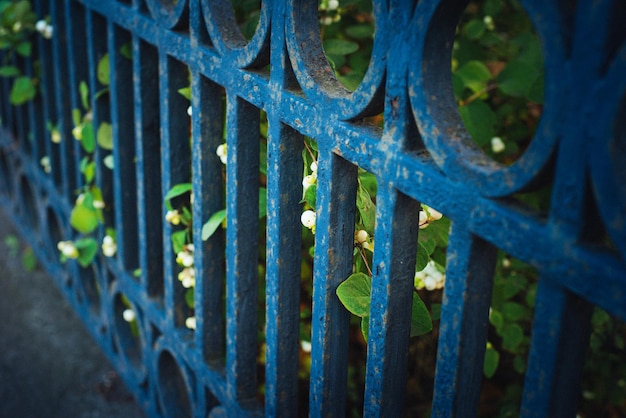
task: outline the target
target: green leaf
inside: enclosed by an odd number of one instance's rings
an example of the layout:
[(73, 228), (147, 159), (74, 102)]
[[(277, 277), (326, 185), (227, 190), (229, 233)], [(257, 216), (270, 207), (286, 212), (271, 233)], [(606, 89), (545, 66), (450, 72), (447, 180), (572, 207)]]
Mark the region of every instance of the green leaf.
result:
[(362, 24), (357, 24), (349, 26), (344, 29), (345, 33), (352, 38), (357, 39), (364, 40), (373, 38), (374, 34), (374, 25), (367, 23)]
[(337, 78), (348, 90), (353, 91), (357, 89), (361, 82), (365, 74), (358, 72), (354, 71), (350, 71), (350, 72), (344, 75), (340, 74), (337, 74)]
[(21, 263), (24, 270), (28, 272), (32, 272), (36, 269), (37, 265), (37, 259), (32, 248), (27, 246), (24, 250), (21, 256)]
[(486, 29), (486, 26), (483, 20), (479, 19), (473, 19), (466, 24), (464, 28), (465, 34), (468, 39), (474, 40), (480, 38), (484, 33)]
[(419, 296), (416, 292), (413, 292), (413, 297), (411, 319), (411, 337), (422, 335), (427, 333), (432, 330), (432, 319), (430, 314), (426, 306)]
[(431, 223), (428, 228), (423, 229), (419, 231), (418, 238), (418, 242), (423, 246), (426, 251), (428, 255), (432, 254), (437, 246), (437, 241), (434, 235), (436, 235), (432, 232), (430, 226), (433, 224)]
[(363, 317), (369, 316), (369, 310), (371, 294), (371, 278), (366, 274), (359, 272), (351, 275), (337, 287), (336, 293), (342, 303), (346, 309), (356, 316)]
[(113, 150), (113, 144), (112, 125), (107, 122), (101, 122), (98, 128), (97, 135), (97, 142), (99, 146), (103, 149), (108, 150)]
[(355, 52), (359, 49), (359, 45), (355, 42), (350, 41), (341, 39), (328, 39), (323, 42), (323, 46), (325, 51), (327, 55), (347, 55)]
[(72, 121), (74, 125), (75, 126), (81, 125), (82, 117), (80, 110), (78, 109), (72, 109)]
[(81, 204), (75, 206), (72, 210), (70, 218), (70, 223), (74, 229), (82, 233), (86, 234), (94, 231), (98, 227), (99, 221), (98, 215), (96, 210), (88, 208)]
[(92, 154), (95, 149), (95, 140), (93, 126), (92, 122), (87, 122), (83, 124), (82, 133), (81, 144), (86, 153)]
[(496, 115), (489, 106), (489, 105), (482, 101), (478, 100), (474, 100), (466, 105), (459, 107), (459, 113), (464, 123), (466, 128), (474, 140), (477, 145), (481, 147), (490, 143), (491, 138), (495, 136), (495, 125), (497, 121)]
[(31, 7), (30, 1), (26, 0), (22, 0), (20, 1), (15, 1), (11, 2), (11, 5), (7, 7), (6, 13), (7, 14), (3, 13), (3, 23), (10, 23), (10, 27), (14, 22), (26, 22), (34, 20), (32, 16)]
[(430, 256), (428, 251), (421, 242), (418, 241), (418, 242), (415, 271), (420, 271), (424, 269), (430, 260)]
[(194, 308), (194, 288), (190, 288), (186, 290), (185, 295), (185, 301), (188, 307), (192, 309)]
[(375, 175), (369, 172), (362, 170), (361, 169), (358, 175), (359, 181), (362, 187), (364, 187), (371, 196), (375, 196), (377, 193), (377, 180)]
[(368, 316), (366, 316), (361, 318), (361, 331), (365, 341), (367, 342), (368, 340), (368, 335), (369, 323), (370, 317)]
[(182, 251), (186, 243), (186, 232), (185, 230), (181, 230), (179, 231), (173, 232), (171, 236), (171, 240), (174, 252), (176, 254)]
[[(267, 144), (265, 141), (261, 141), (259, 149), (259, 170), (261, 174), (267, 176)], [(262, 121), (260, 125), (260, 133), (263, 138), (267, 138), (267, 130), (268, 126), (267, 122)]]
[[(593, 312), (591, 322), (594, 328), (599, 327), (601, 327), (610, 322), (611, 318), (609, 314), (605, 311), (601, 309), (596, 307)], [(16, 245), (17, 243), (17, 238), (13, 237), (16, 241)]]
[(441, 247), (443, 248), (447, 247), (450, 228), (450, 219), (444, 216), (440, 219), (429, 224), (428, 228), (419, 232), (420, 235), (425, 233), (429, 237), (435, 239), (437, 247)]
[(27, 41), (23, 41), (17, 45), (15, 49), (18, 54), (24, 57), (28, 57), (30, 56), (32, 51), (32, 47), (31, 43)]
[(75, 241), (74, 243), (79, 253), (77, 260), (82, 267), (88, 267), (92, 262), (98, 251), (98, 243), (95, 239), (91, 238), (83, 238)]
[(85, 178), (85, 182), (88, 184), (91, 184), (95, 177), (96, 170), (96, 166), (94, 162), (92, 161), (91, 161), (82, 169), (81, 170)]
[(488, 81), (492, 79), (491, 74), (485, 64), (476, 60), (468, 62), (458, 69), (455, 74), (461, 79), (465, 87), (475, 93), (486, 89)]
[(132, 43), (130, 42), (126, 42), (128, 43), (123, 44), (120, 49), (120, 55), (125, 58), (132, 60), (133, 56), (132, 55)]
[(431, 255), (431, 259), (436, 262), (439, 266), (445, 266), (447, 261), (446, 256), (446, 249), (436, 248), (434, 252)]
[(506, 300), (510, 299), (522, 291), (527, 289), (528, 280), (524, 277), (519, 275), (514, 276), (516, 277), (511, 277), (505, 280), (502, 286), (503, 298)]
[[(117, 233), (115, 229), (107, 227), (105, 230), (105, 235), (107, 235), (111, 237), (115, 240), (117, 240)], [(96, 194), (95, 192), (94, 195)]]
[(518, 324), (507, 324), (503, 326), (501, 334), (502, 340), (502, 348), (511, 352), (515, 352), (523, 340), (524, 335), (523, 330)]
[(539, 75), (537, 69), (522, 61), (510, 61), (501, 73), (497, 76), (498, 85), (498, 89), (505, 94), (516, 97), (525, 97), (529, 92), (531, 87), (535, 82)]
[[(92, 204), (93, 206), (93, 201), (97, 200), (98, 201), (104, 203), (104, 199), (103, 196), (102, 191), (99, 187), (95, 185), (91, 185), (89, 190), (89, 194), (92, 198)], [(100, 223), (104, 225), (104, 218), (102, 214), (102, 209), (93, 207), (95, 208), (98, 215)], [(106, 228), (107, 235), (111, 231), (116, 231), (111, 228)], [(115, 235), (110, 235), (114, 238), (115, 238)], [(95, 167), (95, 163), (93, 163)]]
[(483, 7), (483, 11), (485, 15), (493, 16), (497, 15), (500, 11), (502, 7), (502, 0), (485, 0)]
[(521, 49), (516, 58), (516, 59), (525, 63), (539, 72), (543, 70), (543, 56), (540, 39), (536, 34), (531, 31), (526, 31), (511, 41), (512, 44), (518, 44)]
[(20, 74), (20, 70), (16, 67), (12, 66), (3, 66), (1, 67), (0, 68), (0, 77), (11, 77), (16, 76)]
[(188, 208), (184, 205), (180, 214), (180, 219), (182, 224), (186, 226), (190, 225), (192, 220), (192, 215)]
[(260, 188), (259, 189), (259, 219), (260, 219), (264, 218), (267, 214), (267, 189), (262, 187)]
[(520, 374), (522, 375), (525, 373), (526, 369), (526, 364), (525, 359), (521, 356), (518, 355), (514, 357), (513, 362), (513, 366), (515, 370), (516, 371)]
[(528, 286), (527, 293), (525, 299), (526, 304), (532, 309), (535, 305), (535, 302), (537, 290), (537, 283), (532, 283)]
[(544, 100), (544, 89), (545, 79), (543, 74), (538, 76), (530, 86), (527, 93), (527, 97), (529, 100), (539, 104), (542, 104)]
[(500, 356), (498, 352), (493, 347), (488, 347), (485, 353), (485, 356), (483, 370), (485, 377), (490, 378), (494, 375), (497, 370)]
[(178, 89), (178, 93), (182, 95), (184, 97), (189, 100), (191, 100), (191, 87), (183, 87), (185, 88)]
[(304, 194), (304, 201), (313, 209), (317, 208), (316, 207), (316, 197), (317, 187), (314, 183), (314, 185), (309, 186), (306, 190)]
[(260, 14), (259, 10), (252, 10), (251, 5), (255, 4), (255, 1), (245, 0), (236, 0), (232, 2), (236, 9), (237, 10), (241, 10), (241, 6), (245, 7), (244, 12), (246, 16), (245, 20), (239, 26), (241, 32), (245, 39), (251, 39), (254, 35), (260, 18)]
[(518, 321), (526, 317), (531, 315), (522, 304), (514, 302), (507, 302), (503, 304), (502, 313), (505, 321), (510, 322)]
[(166, 201), (184, 194), (191, 191), (192, 189), (192, 184), (190, 183), (181, 183), (173, 186), (167, 193), (164, 198)]
[(489, 318), (489, 322), (495, 327), (496, 331), (496, 332), (501, 333), (502, 328), (504, 324), (504, 319), (502, 314), (492, 308), (490, 312)]
[(5, 12), (12, 4), (11, 0), (3, 0), (1, 1), (0, 2), (0, 14), (4, 14)]
[(356, 204), (357, 209), (361, 218), (362, 223), (364, 228), (370, 235), (374, 235), (376, 211), (376, 208), (372, 200), (370, 195), (367, 190), (366, 190), (359, 181), (359, 186), (357, 191)]
[(109, 58), (109, 54), (105, 54), (99, 61), (97, 67), (97, 77), (99, 82), (104, 85), (110, 85), (110, 73)]
[(353, 267), (352, 271), (355, 272), (359, 272), (368, 273), (367, 266), (365, 262), (361, 256), (360, 257), (360, 253), (359, 249), (355, 246), (353, 250)]
[(455, 73), (453, 73), (452, 76), (452, 82), (454, 95), (456, 100), (459, 101), (463, 99), (463, 94), (465, 90), (465, 85), (463, 79), (460, 77)]
[(23, 76), (17, 78), (14, 82), (10, 94), (10, 103), (14, 105), (20, 105), (32, 99), (36, 94), (36, 89), (34, 83), (32, 79), (28, 77)]
[[(95, 198), (90, 189), (82, 194), (82, 200), (80, 204), (88, 209), (93, 210), (95, 209), (94, 204), (93, 205)], [(88, 163), (88, 162), (85, 158), (85, 168)]]
[(14, 235), (8, 235), (4, 238), (4, 242), (6, 246), (7, 246), (9, 250), (9, 254), (11, 258), (15, 258), (17, 255), (19, 251), (20, 246), (20, 242), (18, 238)]
[(205, 241), (214, 234), (217, 229), (222, 223), (226, 218), (226, 208), (217, 212), (215, 212), (203, 226), (202, 229), (202, 240)]
[(81, 101), (83, 107), (87, 112), (90, 108), (89, 101), (89, 90), (87, 85), (85, 81), (81, 81), (79, 85), (79, 90)]

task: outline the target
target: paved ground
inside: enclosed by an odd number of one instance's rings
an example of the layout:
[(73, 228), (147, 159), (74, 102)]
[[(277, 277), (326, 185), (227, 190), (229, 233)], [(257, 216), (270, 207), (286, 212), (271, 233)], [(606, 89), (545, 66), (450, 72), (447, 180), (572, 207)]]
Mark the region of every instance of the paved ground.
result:
[(5, 237), (13, 234), (8, 221), (0, 211), (0, 290), (0, 418), (55, 418), (121, 417), (126, 418), (143, 417), (142, 412), (115, 373), (113, 369), (50, 278), (40, 270), (27, 273), (22, 267), (19, 255), (6, 246)]

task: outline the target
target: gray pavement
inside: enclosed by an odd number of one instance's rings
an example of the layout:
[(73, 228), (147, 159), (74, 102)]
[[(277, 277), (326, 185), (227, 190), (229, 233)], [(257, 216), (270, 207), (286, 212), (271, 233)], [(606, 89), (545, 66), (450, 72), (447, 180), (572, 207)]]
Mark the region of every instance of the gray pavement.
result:
[(64, 298), (52, 280), (40, 268), (32, 272), (24, 271), (19, 255), (6, 246), (4, 237), (14, 235), (4, 214), (0, 210), (0, 418), (40, 418), (53, 417), (74, 418), (118, 417), (131, 418), (144, 416), (142, 412), (108, 361)]

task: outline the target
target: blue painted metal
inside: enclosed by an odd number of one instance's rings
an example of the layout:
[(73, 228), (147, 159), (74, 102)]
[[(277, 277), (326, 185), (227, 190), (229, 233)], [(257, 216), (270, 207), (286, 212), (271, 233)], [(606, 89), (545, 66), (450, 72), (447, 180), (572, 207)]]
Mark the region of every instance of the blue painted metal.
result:
[[(349, 92), (335, 80), (322, 52), (315, 0), (262, 1), (257, 32), (249, 42), (238, 33), (229, 1), (95, 0), (35, 0), (36, 14), (49, 17), (55, 29), (53, 40), (37, 39), (32, 58), (15, 62), (34, 75), (34, 60), (39, 60), (40, 94), (31, 102), (18, 108), (8, 105), (9, 82), (2, 81), (1, 202), (80, 316), (150, 416), (292, 416), (298, 413), (298, 359), (300, 296), (300, 197), (302, 136), (309, 136), (319, 142), (318, 209), (313, 290), (311, 373), (308, 411), (311, 416), (343, 416), (345, 411), (349, 316), (334, 294), (337, 286), (351, 271), (357, 166), (375, 174), (379, 180), (378, 207), (364, 411), (367, 416), (400, 416), (404, 404), (409, 318), (407, 296), (411, 287), (418, 201), (437, 207), (452, 220), (433, 407), (434, 416), (472, 416), (478, 401), (495, 253), (497, 247), (537, 268), (541, 275), (522, 409), (522, 416), (572, 416), (580, 389), (581, 359), (587, 346), (591, 306), (598, 306), (626, 321), (626, 151), (626, 61), (625, 8), (620, 0), (564, 2), (522, 1), (543, 42), (546, 76), (544, 112), (533, 142), (520, 160), (508, 167), (492, 162), (475, 148), (458, 115), (451, 90), (449, 58), (455, 28), (465, 0), (373, 1), (377, 29), (370, 66), (358, 90)], [(76, 189), (83, 181), (78, 168), (83, 151), (71, 137), (71, 109), (81, 107), (76, 85), (84, 79), (93, 93), (103, 88), (95, 74), (98, 61), (110, 54), (110, 93), (91, 101), (93, 123), (112, 122), (115, 171), (104, 167), (104, 152), (96, 150), (97, 182), (109, 207), (104, 218), (118, 233), (118, 257), (98, 257), (89, 268), (58, 262), (57, 242), (74, 236), (68, 221)], [(184, 327), (187, 314), (170, 242), (174, 228), (164, 221), (163, 197), (172, 184), (192, 182), (196, 280), (195, 303), (196, 331)], [(265, 313), (257, 312), (259, 122), (262, 109), (268, 118), (267, 235)], [(547, 218), (528, 212), (507, 196), (537, 186), (552, 185), (552, 205)], [(257, 401), (257, 323), (265, 317), (265, 403)], [(201, 241), (203, 220), (226, 205), (229, 214), (226, 231)], [(222, 166), (214, 151), (225, 139), (228, 145), (227, 186), (222, 186)], [(120, 318), (127, 302), (137, 314), (137, 335)], [(588, 226), (601, 222), (613, 246), (590, 236)], [(176, 91), (191, 83), (193, 116), (186, 115), (187, 101)], [(382, 131), (360, 120), (382, 112), (386, 120)], [(62, 143), (52, 143), (46, 122), (58, 124)], [(51, 171), (46, 174), (38, 162), (48, 155)], [(131, 59), (121, 52), (130, 46)]]

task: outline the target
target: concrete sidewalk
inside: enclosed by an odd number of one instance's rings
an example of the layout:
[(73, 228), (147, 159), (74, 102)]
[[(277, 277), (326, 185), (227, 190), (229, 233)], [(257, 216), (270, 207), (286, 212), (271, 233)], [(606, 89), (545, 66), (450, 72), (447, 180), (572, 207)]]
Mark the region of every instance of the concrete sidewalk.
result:
[(144, 416), (142, 412), (116, 373), (50, 278), (38, 268), (34, 273), (23, 270), (19, 254), (13, 255), (3, 239), (12, 233), (10, 223), (0, 211), (0, 324), (0, 418), (32, 418), (61, 417), (65, 418), (110, 417), (131, 418)]

